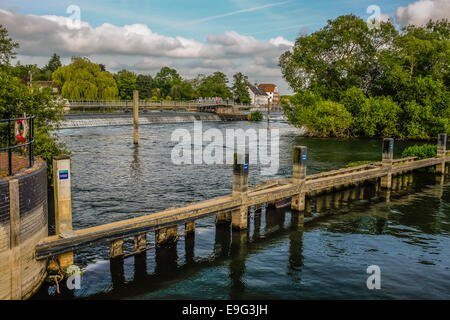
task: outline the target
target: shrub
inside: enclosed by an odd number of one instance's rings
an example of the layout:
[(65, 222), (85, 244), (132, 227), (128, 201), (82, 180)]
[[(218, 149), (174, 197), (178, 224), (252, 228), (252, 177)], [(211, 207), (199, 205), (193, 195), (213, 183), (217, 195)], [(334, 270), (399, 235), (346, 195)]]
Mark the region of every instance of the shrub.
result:
[(416, 145), (408, 147), (407, 148), (403, 150), (401, 157), (409, 157), (414, 156), (419, 158), (417, 159), (423, 159), (435, 157), (437, 156), (437, 146), (435, 145), (425, 144), (423, 145)]
[(252, 112), (249, 116), (249, 121), (262, 121), (263, 119), (263, 114), (259, 111), (256, 111)]

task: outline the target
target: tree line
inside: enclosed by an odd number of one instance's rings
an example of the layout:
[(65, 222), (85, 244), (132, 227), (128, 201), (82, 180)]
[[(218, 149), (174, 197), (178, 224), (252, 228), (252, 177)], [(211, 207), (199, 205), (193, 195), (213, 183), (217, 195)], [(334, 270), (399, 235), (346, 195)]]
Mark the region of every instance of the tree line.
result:
[(286, 52), (280, 57), (279, 62), (283, 76), (296, 94), (283, 104), (290, 123), (299, 127), (306, 127), (308, 134), (321, 137), (393, 137), (408, 139), (431, 139), (444, 132), (450, 135), (450, 96), (449, 92), (450, 76), (450, 23), (446, 20), (431, 22), (424, 26), (407, 26), (398, 31), (391, 22), (382, 22), (378, 28), (370, 28), (366, 22), (354, 15), (345, 15), (329, 21), (321, 30), (298, 38), (292, 50)]
[(233, 82), (230, 87), (228, 78), (223, 72), (215, 72), (211, 75), (199, 75), (193, 79), (183, 79), (176, 69), (165, 66), (153, 77), (146, 74), (138, 74), (124, 69), (114, 74), (107, 71), (104, 65), (95, 63), (84, 57), (72, 57), (70, 65), (62, 66), (60, 58), (57, 54), (54, 54), (47, 65), (42, 68), (32, 65), (21, 65), (20, 61), (12, 70), (13, 74), (26, 82), (32, 74), (32, 80), (53, 81), (58, 87), (62, 97), (67, 99), (82, 100), (101, 100), (114, 99), (131, 100), (133, 96), (133, 91), (138, 90), (141, 99), (154, 100), (192, 100), (201, 97), (217, 97), (227, 100), (234, 100), (240, 103), (250, 103), (250, 98), (247, 88), (250, 84), (247, 76), (239, 72), (233, 75)]

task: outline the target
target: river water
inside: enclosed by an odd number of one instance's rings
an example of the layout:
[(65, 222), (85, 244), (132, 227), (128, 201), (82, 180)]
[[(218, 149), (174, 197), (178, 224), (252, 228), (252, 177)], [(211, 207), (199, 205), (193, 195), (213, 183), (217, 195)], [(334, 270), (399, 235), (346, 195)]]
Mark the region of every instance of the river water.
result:
[[(373, 185), (359, 185), (356, 200), (341, 201), (335, 196), (323, 196), (323, 205), (319, 206), (313, 198), (311, 217), (317, 217), (302, 229), (291, 228), (291, 210), (270, 208), (259, 214), (251, 214), (249, 232), (231, 234), (226, 227), (216, 228), (213, 216), (196, 221), (195, 243), (181, 237), (175, 246), (159, 250), (151, 249), (144, 254), (125, 258), (123, 266), (108, 263), (109, 249), (107, 245), (93, 246), (75, 253), (75, 263), (82, 268), (81, 288), (57, 294), (55, 285), (44, 285), (34, 297), (46, 299), (231, 299), (450, 299), (450, 181), (438, 182), (432, 173), (422, 172), (415, 174), (410, 184), (392, 192), (389, 202), (378, 196)], [(73, 227), (78, 229), (138, 216), (231, 193), (232, 165), (174, 165), (171, 160), (171, 152), (176, 143), (171, 141), (172, 131), (182, 128), (193, 132), (193, 124), (160, 124), (141, 126), (139, 147), (132, 144), (132, 126), (102, 128), (98, 127), (60, 130), (59, 134), (72, 153)], [(301, 136), (299, 131), (282, 122), (273, 122), (270, 127), (280, 129), (279, 170), (273, 175), (261, 175), (260, 165), (250, 165), (249, 187), (274, 178), (290, 177), (292, 172), (292, 147), (296, 145), (308, 146), (308, 174), (344, 167), (349, 161), (366, 160), (379, 160), (381, 156), (381, 140), (312, 139)], [(203, 129), (266, 129), (266, 122), (254, 123), (243, 122), (213, 123), (203, 123)], [(367, 267), (376, 264), (381, 270), (381, 290), (369, 290), (366, 284), (368, 276)], [(410, 142), (395, 142), (396, 158)], [(132, 238), (125, 241), (125, 252), (132, 251)], [(154, 245), (154, 233), (148, 233), (148, 246)], [(184, 232), (180, 225), (179, 234)]]

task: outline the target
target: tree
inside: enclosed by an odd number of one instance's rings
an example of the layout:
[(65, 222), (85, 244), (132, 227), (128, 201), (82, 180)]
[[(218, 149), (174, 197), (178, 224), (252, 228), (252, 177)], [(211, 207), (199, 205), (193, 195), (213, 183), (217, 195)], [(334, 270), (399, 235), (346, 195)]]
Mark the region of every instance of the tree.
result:
[(8, 32), (7, 29), (0, 24), (0, 66), (10, 66), (10, 61), (15, 58), (15, 52), (14, 50), (19, 47), (19, 44), (13, 41), (13, 39), (8, 36)]
[(133, 91), (136, 90), (136, 81), (137, 79), (136, 75), (132, 72), (125, 70), (120, 70), (115, 76), (115, 78), (119, 92), (119, 95), (122, 100), (132, 100), (133, 98)]
[[(60, 122), (63, 118), (63, 107), (60, 102), (54, 99), (51, 89), (47, 87), (41, 90), (24, 85), (22, 82), (9, 71), (0, 69), (0, 112), (4, 118), (15, 117), (22, 115), (24, 113), (35, 116), (35, 154), (47, 161), (47, 166), (49, 181), (51, 181), (52, 169), (52, 158), (67, 153), (66, 146), (58, 141), (55, 129), (58, 127)], [(1, 141), (2, 146), (5, 146), (5, 141)]]
[(233, 75), (234, 82), (232, 88), (233, 93), (234, 95), (234, 99), (235, 99), (240, 103), (250, 103), (250, 96), (248, 91), (248, 87), (250, 84), (249, 80), (248, 82), (248, 77), (244, 75), (240, 72), (237, 73)]
[(99, 65), (91, 62), (89, 59), (85, 58), (74, 57), (70, 65), (58, 68), (52, 75), (53, 80), (60, 90), (62, 97), (68, 99), (84, 99), (88, 100), (103, 99), (115, 99), (118, 95), (118, 91), (116, 83), (112, 75), (108, 72), (101, 71)]
[(45, 66), (44, 70), (48, 70), (52, 73), (62, 66), (61, 60), (59, 56), (55, 53), (53, 55), (46, 66)]
[(152, 88), (153, 80), (151, 76), (149, 75), (143, 75), (141, 74), (137, 76), (136, 81), (136, 89), (137, 91), (138, 89), (140, 98), (145, 99), (150, 99), (152, 95)]
[(232, 94), (230, 90), (227, 85), (228, 81), (227, 76), (221, 72), (215, 72), (213, 75), (205, 77), (201, 83), (198, 88), (199, 95), (203, 97), (220, 97), (226, 99), (232, 97)]
[(179, 84), (182, 79), (176, 70), (168, 67), (163, 67), (156, 75), (154, 79), (154, 83), (155, 87), (160, 89), (160, 93), (161, 97), (163, 97), (167, 96), (170, 92), (172, 86), (176, 84)]
[(284, 52), (279, 61), (283, 76), (297, 95), (284, 104), (290, 122), (296, 125), (302, 124), (311, 132), (322, 135), (324, 131), (316, 130), (314, 123), (307, 120), (302, 112), (312, 112), (311, 117), (316, 115), (310, 108), (314, 106), (321, 108), (327, 106), (328, 113), (332, 104), (321, 104), (316, 101), (327, 101), (343, 105), (352, 117), (350, 130), (343, 131), (349, 135), (370, 136), (386, 136), (417, 139), (429, 139), (441, 132), (450, 133), (450, 95), (449, 90), (450, 66), (450, 23), (446, 20), (435, 22), (430, 21), (425, 27), (408, 26), (398, 32), (390, 21), (381, 23), (380, 28), (369, 29), (363, 20), (353, 15), (347, 15), (329, 21), (325, 27), (311, 35), (298, 37), (292, 51)]

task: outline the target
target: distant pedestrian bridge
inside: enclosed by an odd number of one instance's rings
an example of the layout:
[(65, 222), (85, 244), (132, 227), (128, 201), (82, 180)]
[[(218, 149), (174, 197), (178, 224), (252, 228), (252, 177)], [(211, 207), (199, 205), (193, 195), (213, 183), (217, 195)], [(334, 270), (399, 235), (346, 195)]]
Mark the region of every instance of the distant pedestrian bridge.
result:
[[(226, 101), (210, 99), (206, 99), (204, 100), (178, 101), (170, 101), (162, 100), (158, 101), (150, 100), (139, 100), (139, 111), (173, 111), (196, 112), (211, 112), (220, 114), (235, 113), (249, 108), (249, 105), (237, 104), (231, 101)], [(66, 100), (65, 109), (69, 113), (90, 112), (110, 113), (119, 112), (131, 112), (133, 107), (133, 100)]]

